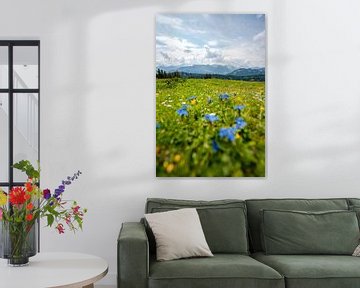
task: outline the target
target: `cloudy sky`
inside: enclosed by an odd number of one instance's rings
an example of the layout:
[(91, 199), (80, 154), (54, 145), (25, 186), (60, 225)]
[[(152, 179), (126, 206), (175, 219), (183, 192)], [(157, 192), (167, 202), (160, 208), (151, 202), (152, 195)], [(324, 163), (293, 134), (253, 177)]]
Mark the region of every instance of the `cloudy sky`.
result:
[(184, 66), (202, 64), (209, 64), (230, 65), (237, 68), (246, 67), (265, 67), (265, 50), (266, 46), (265, 19), (264, 14), (158, 14), (156, 18), (156, 66)]

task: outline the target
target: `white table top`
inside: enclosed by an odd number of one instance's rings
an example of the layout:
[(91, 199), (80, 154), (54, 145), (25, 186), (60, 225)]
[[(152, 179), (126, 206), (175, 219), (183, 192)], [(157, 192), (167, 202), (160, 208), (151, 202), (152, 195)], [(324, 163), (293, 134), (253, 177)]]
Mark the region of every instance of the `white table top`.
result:
[(89, 285), (101, 279), (107, 274), (108, 268), (107, 262), (103, 259), (96, 256), (84, 254), (63, 252), (65, 253), (56, 252), (58, 253), (40, 253), (30, 258), (29, 265), (21, 267), (11, 267), (7, 266), (7, 260), (0, 258), (0, 288), (42, 288), (55, 287), (74, 288)]

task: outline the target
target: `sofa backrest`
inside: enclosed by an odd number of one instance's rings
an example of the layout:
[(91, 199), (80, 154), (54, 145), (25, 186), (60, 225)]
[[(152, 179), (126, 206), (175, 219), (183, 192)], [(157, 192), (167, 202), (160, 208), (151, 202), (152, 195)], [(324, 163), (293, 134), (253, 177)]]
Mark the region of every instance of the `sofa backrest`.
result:
[(247, 211), (248, 215), (247, 220), (248, 220), (249, 228), (250, 243), (251, 251), (254, 252), (262, 251), (261, 238), (261, 231), (260, 227), (261, 223), (261, 216), (260, 211), (264, 209), (294, 210), (303, 211), (317, 211), (340, 210), (348, 210), (348, 200), (344, 198), (345, 199), (260, 199), (246, 200)]
[(347, 199), (349, 207), (349, 208), (353, 206), (360, 207), (360, 199), (358, 198), (349, 198)]
[[(225, 200), (205, 201), (183, 200), (151, 198), (147, 200), (145, 212), (148, 213), (153, 213), (162, 212), (184, 208), (196, 208), (198, 212), (206, 240), (210, 248), (213, 253), (226, 253), (249, 254), (249, 249), (247, 227), (247, 217), (245, 201), (241, 200)], [(151, 231), (147, 226), (147, 231), (151, 249), (152, 253), (155, 247), (154, 238)]]

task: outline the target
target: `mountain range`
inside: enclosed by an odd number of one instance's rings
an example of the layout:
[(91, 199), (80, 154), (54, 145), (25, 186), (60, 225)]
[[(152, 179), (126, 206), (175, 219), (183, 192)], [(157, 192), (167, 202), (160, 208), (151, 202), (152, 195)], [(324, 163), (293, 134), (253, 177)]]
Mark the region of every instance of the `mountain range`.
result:
[(233, 66), (219, 65), (192, 65), (190, 66), (158, 66), (157, 69), (163, 70), (167, 72), (175, 72), (177, 71), (181, 73), (201, 74), (224, 75), (244, 77), (253, 76), (260, 76), (258, 75), (265, 76), (265, 68), (237, 68)]

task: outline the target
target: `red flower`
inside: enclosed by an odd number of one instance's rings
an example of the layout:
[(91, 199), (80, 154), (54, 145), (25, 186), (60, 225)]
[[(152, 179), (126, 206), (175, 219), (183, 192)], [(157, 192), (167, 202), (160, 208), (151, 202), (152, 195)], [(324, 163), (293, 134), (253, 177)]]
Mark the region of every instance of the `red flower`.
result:
[(26, 214), (26, 219), (27, 221), (31, 221), (33, 219), (33, 215), (32, 214), (28, 214), (27, 216)]
[(66, 223), (68, 226), (71, 222), (71, 215), (69, 214), (67, 214), (65, 218)]
[(26, 182), (28, 183), (25, 183), (26, 190), (29, 192), (33, 191), (33, 187), (31, 183), (30, 182)]
[(19, 205), (24, 204), (26, 200), (25, 195), (25, 189), (22, 187), (13, 187), (10, 192), (9, 195), (9, 200), (12, 205)]
[(29, 210), (33, 209), (34, 207), (35, 206), (31, 203), (29, 203), (28, 205), (27, 203), (26, 209)]
[(79, 214), (79, 212), (80, 206), (74, 206), (76, 207), (72, 207), (73, 213), (75, 215)]
[(55, 228), (57, 229), (59, 234), (60, 234), (64, 233), (65, 229), (64, 230), (63, 224), (59, 223)]
[(27, 193), (26, 193), (24, 197), (26, 199), (24, 200), (29, 200), (31, 197), (31, 195)]

